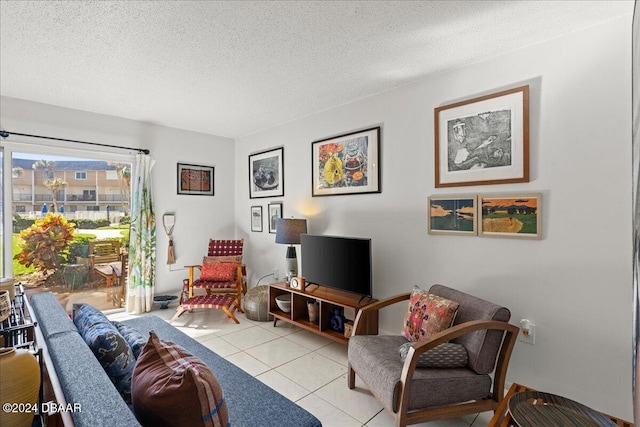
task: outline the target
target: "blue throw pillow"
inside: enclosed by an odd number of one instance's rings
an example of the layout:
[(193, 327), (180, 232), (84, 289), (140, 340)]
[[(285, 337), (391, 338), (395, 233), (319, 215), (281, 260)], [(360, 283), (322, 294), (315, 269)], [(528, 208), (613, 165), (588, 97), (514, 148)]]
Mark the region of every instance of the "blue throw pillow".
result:
[(117, 329), (123, 337), (132, 350), (134, 358), (137, 360), (140, 353), (144, 347), (146, 345), (147, 341), (141, 333), (132, 327), (117, 321), (110, 321)]
[(76, 312), (73, 320), (79, 332), (123, 398), (127, 403), (131, 403), (131, 379), (136, 361), (130, 347), (114, 325), (110, 322), (102, 312), (87, 304), (83, 304), (81, 308)]

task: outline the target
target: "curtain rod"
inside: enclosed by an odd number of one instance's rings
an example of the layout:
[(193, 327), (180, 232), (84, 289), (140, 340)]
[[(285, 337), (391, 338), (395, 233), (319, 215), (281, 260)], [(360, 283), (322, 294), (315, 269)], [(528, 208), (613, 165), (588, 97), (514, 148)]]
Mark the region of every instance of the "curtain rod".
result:
[(147, 149), (132, 148), (128, 147), (111, 145), (99, 143), (74, 140), (59, 138), (44, 136), (27, 134), (11, 132), (10, 131), (0, 130), (0, 137), (7, 139), (10, 135), (23, 136), (37, 138), (68, 142), (84, 144), (104, 147), (115, 148), (125, 150), (130, 150), (137, 151), (140, 153), (149, 154), (151, 150)]

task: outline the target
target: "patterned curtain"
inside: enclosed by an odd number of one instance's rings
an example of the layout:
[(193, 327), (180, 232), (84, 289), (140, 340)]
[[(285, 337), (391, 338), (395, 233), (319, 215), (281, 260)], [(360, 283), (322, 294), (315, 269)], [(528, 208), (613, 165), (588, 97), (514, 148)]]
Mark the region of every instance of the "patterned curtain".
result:
[(139, 153), (136, 157), (136, 167), (133, 181), (129, 254), (129, 276), (126, 303), (126, 311), (135, 314), (140, 314), (151, 310), (153, 303), (155, 280), (156, 248), (156, 228), (155, 213), (153, 207), (151, 179), (151, 170), (155, 161), (149, 156)]

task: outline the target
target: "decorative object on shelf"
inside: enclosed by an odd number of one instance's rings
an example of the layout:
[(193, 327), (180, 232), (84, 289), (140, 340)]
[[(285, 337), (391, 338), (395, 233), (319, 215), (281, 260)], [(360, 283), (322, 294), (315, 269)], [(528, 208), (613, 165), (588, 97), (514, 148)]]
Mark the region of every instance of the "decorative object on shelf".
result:
[[(34, 407), (38, 402), (38, 395), (40, 387), (40, 366), (36, 357), (27, 350), (8, 347), (0, 349), (0, 372), (2, 372), (2, 381), (0, 381), (0, 402), (3, 406), (15, 403), (27, 408)], [(1, 410), (0, 415), (0, 425), (7, 426), (31, 426), (34, 419), (34, 413), (30, 410), (17, 410), (13, 411)]]
[(307, 224), (305, 219), (296, 219), (292, 218), (288, 219), (280, 218), (276, 220), (276, 233), (275, 242), (281, 244), (287, 244), (289, 245), (286, 256), (286, 270), (293, 272), (292, 276), (297, 275), (297, 259), (296, 250), (293, 245), (300, 244), (300, 234), (307, 234)]
[(301, 290), (299, 291), (304, 291), (305, 287), (305, 278), (303, 277), (296, 276), (291, 278), (289, 285), (292, 289)]
[(529, 182), (529, 86), (519, 87), (435, 108), (435, 188), (446, 187)]
[(0, 291), (0, 323), (7, 319), (11, 313), (11, 301), (9, 291), (5, 290)]
[(428, 198), (428, 234), (441, 234), (464, 235), (473, 236), (477, 235), (477, 199), (476, 195), (459, 195), (439, 196), (432, 196)]
[(350, 338), (352, 334), (353, 330), (353, 321), (347, 320), (344, 324), (344, 334), (345, 338)]
[(307, 303), (308, 314), (309, 318), (309, 322), (314, 323), (318, 323), (318, 317), (319, 303), (315, 300), (308, 300)]
[(178, 181), (177, 183), (178, 187), (177, 194), (188, 195), (199, 195), (214, 196), (214, 167), (210, 166), (194, 165), (177, 163)]
[(515, 193), (500, 195), (482, 195), (478, 196), (479, 216), (479, 237), (496, 237), (529, 239), (533, 240), (542, 238), (541, 211), (541, 205), (542, 195), (538, 193), (532, 194), (522, 194)]
[(283, 206), (282, 202), (276, 202), (268, 204), (268, 213), (269, 229), (269, 233), (276, 233), (276, 219), (282, 218)]
[(249, 182), (250, 198), (278, 197), (284, 196), (284, 149), (283, 147), (249, 155)]
[(280, 294), (282, 295), (278, 295), (275, 299), (277, 305), (283, 312), (287, 313), (291, 312), (291, 295), (289, 294)]
[(13, 300), (15, 296), (15, 282), (14, 278), (9, 277), (11, 278), (0, 278), (0, 291), (6, 290), (9, 291), (11, 301), (12, 300)]
[(251, 232), (263, 232), (262, 217), (262, 206), (251, 206)]
[(340, 333), (344, 333), (344, 324), (347, 319), (344, 316), (343, 312), (343, 308), (336, 307), (333, 312), (330, 323), (331, 329), (335, 331)]
[(380, 148), (380, 126), (313, 142), (312, 147), (312, 196), (322, 196), (352, 194), (381, 193), (379, 156)]

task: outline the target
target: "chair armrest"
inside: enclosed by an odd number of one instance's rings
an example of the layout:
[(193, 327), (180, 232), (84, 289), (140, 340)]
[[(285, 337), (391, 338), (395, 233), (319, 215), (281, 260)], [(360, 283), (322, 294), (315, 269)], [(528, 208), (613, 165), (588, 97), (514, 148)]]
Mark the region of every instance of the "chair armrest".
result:
[(360, 320), (365, 317), (369, 313), (405, 300), (409, 300), (411, 293), (405, 293), (397, 295), (378, 301), (374, 302), (363, 307), (359, 310), (354, 321), (353, 330), (352, 335), (356, 335), (360, 334), (361, 330), (363, 326), (361, 326), (365, 323)]

